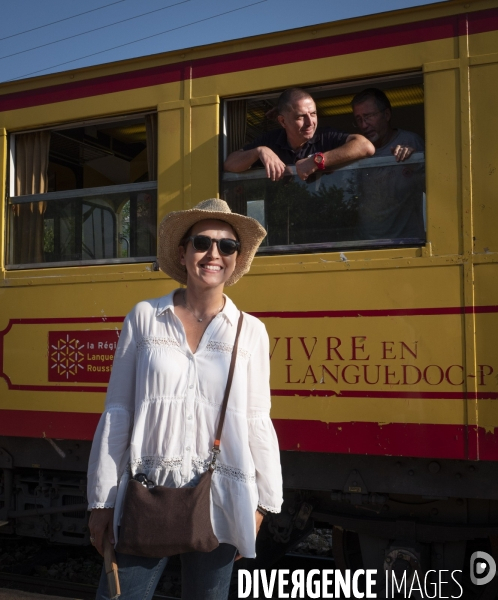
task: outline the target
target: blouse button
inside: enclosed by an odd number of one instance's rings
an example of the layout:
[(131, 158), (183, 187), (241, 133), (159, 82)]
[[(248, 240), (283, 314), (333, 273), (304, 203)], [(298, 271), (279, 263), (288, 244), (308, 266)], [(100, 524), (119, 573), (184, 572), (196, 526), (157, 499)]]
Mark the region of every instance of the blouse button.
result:
[(188, 420), (192, 420), (192, 415), (189, 415), (188, 418)]
[(190, 384), (189, 389), (193, 389), (193, 387), (195, 386), (191, 385)]
[(187, 448), (186, 446), (186, 451), (190, 451), (191, 449), (191, 448), (189, 445)]

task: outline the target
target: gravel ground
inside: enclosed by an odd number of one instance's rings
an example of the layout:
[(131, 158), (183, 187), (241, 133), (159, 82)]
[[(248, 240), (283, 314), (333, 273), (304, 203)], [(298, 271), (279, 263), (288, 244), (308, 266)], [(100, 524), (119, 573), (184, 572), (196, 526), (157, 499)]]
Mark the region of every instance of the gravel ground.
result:
[(323, 529), (315, 528), (311, 534), (303, 541), (298, 544), (293, 552), (309, 556), (327, 557), (332, 558), (332, 529)]
[[(37, 540), (29, 538), (14, 538), (0, 537), (0, 572), (15, 574), (67, 582), (97, 586), (100, 578), (103, 561), (102, 557), (91, 547), (72, 546), (52, 544), (43, 540)], [(180, 597), (179, 561), (175, 556), (170, 562), (158, 586), (157, 591), (166, 595)]]
[(43, 540), (36, 540), (25, 538), (12, 539), (0, 538), (0, 572), (23, 575), (36, 576), (58, 580), (93, 585), (97, 586), (102, 566), (102, 559), (92, 548), (75, 546), (66, 546), (51, 544)]

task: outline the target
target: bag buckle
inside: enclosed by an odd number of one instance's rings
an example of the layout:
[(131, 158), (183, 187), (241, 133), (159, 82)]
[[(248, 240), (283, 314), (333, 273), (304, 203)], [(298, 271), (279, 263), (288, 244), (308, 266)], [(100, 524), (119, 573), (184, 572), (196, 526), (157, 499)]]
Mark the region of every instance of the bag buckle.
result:
[(155, 483), (151, 480), (148, 479), (144, 473), (138, 473), (132, 478), (134, 479), (149, 489), (151, 489), (155, 487)]
[(213, 455), (212, 459), (210, 463), (210, 469), (214, 470), (216, 463), (216, 461), (220, 452), (220, 448), (217, 446), (213, 446), (212, 450)]

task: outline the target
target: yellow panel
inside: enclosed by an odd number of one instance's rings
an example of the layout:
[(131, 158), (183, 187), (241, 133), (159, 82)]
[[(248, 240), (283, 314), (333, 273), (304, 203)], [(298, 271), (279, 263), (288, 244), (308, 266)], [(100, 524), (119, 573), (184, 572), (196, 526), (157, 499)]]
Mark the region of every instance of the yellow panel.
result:
[[(496, 342), (496, 333), (498, 330), (498, 313), (491, 313), (479, 314), (476, 315), (476, 344), (477, 362), (480, 364), (487, 364), (492, 366), (494, 370), (493, 378), (493, 384), (498, 392), (498, 346)], [(476, 265), (474, 277), (476, 305), (478, 307), (494, 306), (498, 305), (498, 263), (486, 265)], [(496, 424), (498, 427), (498, 420)]]
[(184, 151), (183, 128), (184, 110), (180, 109), (159, 111), (158, 116), (158, 225), (167, 212), (174, 210), (179, 210), (183, 208), (184, 185), (183, 176), (183, 159)]
[[(455, 392), (463, 389), (458, 380), (461, 370), (463, 354), (462, 316), (458, 314), (428, 315), (353, 315), (342, 317), (308, 318), (304, 315), (286, 319), (270, 317), (264, 319), (272, 340), (272, 389), (327, 390), (331, 392), (367, 390), (387, 393), (388, 397), (375, 399), (336, 397), (299, 400), (278, 397), (274, 404), (275, 415), (285, 418), (301, 418), (303, 405), (310, 406), (306, 418), (333, 421), (343, 419), (405, 422), (463, 422), (463, 400), (397, 398), (397, 392)], [(332, 273), (284, 274), (277, 276), (248, 276), (227, 292), (246, 311), (278, 311), (341, 310), (352, 311), (458, 307), (461, 300), (461, 267), (440, 267), (345, 271)], [(0, 289), (3, 311), (0, 330), (6, 329), (9, 319), (30, 318), (99, 317), (103, 321), (91, 324), (71, 323), (16, 324), (4, 337), (5, 369), (13, 384), (48, 385), (47, 331), (64, 331), (113, 329), (121, 325), (108, 322), (108, 317), (122, 317), (141, 299), (166, 294), (177, 285), (164, 278), (156, 280), (46, 286)], [(100, 410), (101, 394), (63, 393), (36, 393), (28, 391), (7, 391), (1, 395), (1, 407), (67, 411)], [(364, 366), (368, 365), (366, 376), (373, 382), (379, 370), (379, 382), (366, 384)]]
[[(103, 318), (102, 323), (82, 324), (65, 324), (53, 323), (31, 324), (15, 323), (4, 337), (3, 342), (5, 355), (4, 364), (4, 372), (9, 378), (13, 385), (24, 385), (37, 386), (50, 384), (48, 378), (47, 341), (49, 332), (82, 331), (90, 330), (95, 331), (118, 331), (122, 328), (120, 323), (107, 324)], [(99, 387), (98, 383), (92, 382), (87, 385)], [(64, 383), (58, 385), (64, 388)], [(100, 383), (100, 388), (104, 384)]]
[(491, 54), (497, 52), (498, 46), (498, 32), (494, 31), (487, 32), (469, 36), (469, 52), (470, 56), (473, 56)]
[(105, 393), (85, 392), (65, 393), (67, 392), (56, 393), (52, 391), (43, 392), (38, 390), (34, 391), (9, 391), (6, 381), (0, 377), (0, 410), (23, 410), (36, 411), (90, 413), (100, 413), (103, 411), (105, 399)]
[[(0, 342), (4, 350), (4, 371), (14, 385), (33, 385), (37, 386), (56, 385), (48, 381), (48, 331), (105, 330), (121, 329), (121, 324), (107, 321), (108, 317), (124, 317), (138, 301), (169, 293), (177, 284), (163, 276), (159, 280), (90, 283), (54, 286), (21, 287), (10, 289), (0, 288), (0, 301), (2, 308), (0, 315), (0, 333), (6, 329), (11, 319), (49, 319), (56, 322), (46, 323), (13, 324), (8, 332), (0, 337)], [(102, 409), (103, 393), (97, 393), (8, 390), (6, 381), (0, 377), (0, 408), (9, 409), (44, 410), (78, 412), (98, 412)], [(96, 323), (77, 323), (78, 317), (99, 317), (100, 321)], [(75, 323), (58, 323), (57, 319), (68, 318), (76, 319)]]
[[(462, 275), (461, 266), (446, 267), (404, 268), (396, 268), (396, 261), (392, 260), (392, 268), (378, 269), (360, 269), (356, 270), (345, 268), (341, 271), (307, 272), (305, 271), (278, 275), (272, 274), (243, 278), (236, 286), (227, 288), (227, 293), (244, 310), (250, 311), (343, 310), (387, 309), (389, 308), (404, 309), (425, 307), (432, 308), (457, 307), (462, 305), (461, 279)], [(386, 327), (390, 321), (381, 319), (378, 324)]]
[[(497, 255), (494, 258), (494, 264), (484, 264), (475, 266), (474, 284), (475, 288), (475, 300), (476, 306), (491, 306), (498, 305), (498, 272)], [(495, 355), (498, 357), (498, 345), (493, 335), (487, 337), (493, 341)], [(495, 237), (498, 236), (498, 230), (495, 230)]]
[(427, 239), (432, 245), (432, 250), (435, 255), (462, 253), (461, 223), (462, 219), (461, 204), (461, 142), (460, 129), (459, 72), (456, 68), (443, 71), (426, 73), (424, 78), (425, 106), (426, 154), (427, 200)]
[[(329, 398), (274, 398), (273, 417), (314, 419), (332, 422), (351, 421), (442, 423), (464, 423), (464, 400), (439, 398), (422, 399), (397, 397), (398, 393), (462, 393), (462, 316), (450, 315), (351, 316), (335, 318), (264, 318), (272, 342), (272, 389), (329, 390)], [(244, 310), (352, 310), (457, 306), (459, 301), (459, 268), (430, 268), (336, 273), (307, 275), (305, 281), (293, 275), (271, 278), (260, 276), (245, 279), (229, 292)], [(109, 316), (123, 316), (136, 301), (168, 292), (176, 284), (159, 282), (127, 284), (125, 294), (121, 293), (123, 283), (63, 286), (54, 297), (51, 286), (32, 288), (28, 296), (22, 289), (10, 290), (7, 312), (12, 319), (28, 314), (32, 317), (101, 316), (102, 324), (38, 324), (14, 325), (4, 339), (6, 373), (14, 384), (47, 385), (47, 331), (112, 329), (120, 326), (104, 321)], [(101, 410), (101, 394), (63, 393), (40, 393), (17, 391), (2, 393), (2, 408), (85, 412)], [(343, 398), (339, 393), (352, 391), (366, 396), (372, 391), (387, 393), (385, 398)], [(380, 292), (374, 296), (370, 293), (375, 287)], [(307, 290), (299, 295), (295, 290)]]
[[(251, 311), (353, 311), (345, 317), (293, 318), (263, 317), (271, 340), (272, 390), (330, 393), (328, 397), (274, 396), (272, 416), (276, 418), (315, 419), (329, 422), (356, 421), (428, 423), (465, 423), (463, 344), (463, 315), (456, 314), (416, 315), (361, 315), (364, 309), (431, 308), (459, 307), (461, 303), (460, 268), (407, 269), (401, 270), (346, 271), (338, 273), (258, 277), (244, 279), (228, 292), (238, 304)], [(442, 393), (457, 394), (456, 398), (397, 398), (407, 392)], [(381, 394), (381, 398), (367, 398), (369, 389)], [(365, 397), (357, 398), (340, 396), (352, 392)], [(366, 384), (365, 375), (373, 384)]]
[(219, 103), (210, 104), (192, 107), (192, 148), (191, 152), (192, 192), (191, 202), (192, 206), (205, 199), (218, 196), (219, 178), (219, 166), (218, 162), (219, 154)]
[[(263, 318), (270, 335), (272, 389), (291, 392), (290, 397), (280, 398), (276, 406), (276, 418), (321, 420), (328, 422), (355, 421), (392, 422), (463, 422), (465, 379), (461, 339), (463, 320), (461, 315), (363, 315), (358, 316), (299, 318)], [(299, 393), (326, 393), (328, 397), (299, 397)], [(441, 396), (445, 394), (459, 395), (450, 401)], [(419, 395), (429, 394), (428, 400), (410, 397)], [(367, 397), (374, 392), (379, 398)]]
[(498, 251), (498, 237), (496, 231), (498, 220), (498, 154), (496, 142), (498, 138), (498, 113), (496, 109), (496, 88), (490, 83), (498, 81), (498, 64), (472, 66), (470, 70), (472, 131), (472, 181), (473, 195), (472, 199), (474, 224), (475, 252), (480, 253), (491, 251)]
[[(476, 334), (476, 360), (479, 372), (483, 372), (490, 383), (489, 387), (477, 386), (478, 391), (490, 391), (495, 393), (495, 399), (482, 399), (478, 401), (478, 417), (479, 425), (484, 428), (486, 432), (494, 433), (498, 425), (498, 347), (496, 341), (496, 333), (498, 329), (498, 312), (492, 313), (478, 313), (475, 318)], [(476, 307), (494, 306), (498, 305), (498, 263), (486, 265), (476, 265), (474, 278), (476, 293)], [(497, 235), (495, 231), (495, 240)]]

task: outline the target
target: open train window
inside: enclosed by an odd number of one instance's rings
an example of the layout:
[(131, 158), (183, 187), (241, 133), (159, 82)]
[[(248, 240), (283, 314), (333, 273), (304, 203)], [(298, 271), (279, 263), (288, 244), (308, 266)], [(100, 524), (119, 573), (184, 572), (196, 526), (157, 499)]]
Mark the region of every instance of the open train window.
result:
[(157, 171), (157, 115), (153, 113), (60, 126), (49, 129), (17, 133), (10, 136), (10, 183), (9, 206), (8, 268), (15, 269), (155, 260), (156, 252)]
[[(315, 173), (305, 182), (297, 177), (295, 167), (287, 167), (288, 175), (276, 182), (269, 181), (261, 164), (255, 163), (251, 169), (241, 173), (225, 172), (221, 173), (221, 195), (235, 211), (254, 217), (267, 229), (268, 234), (259, 250), (259, 254), (298, 253), (331, 250), (410, 246), (419, 246), (425, 244), (425, 183), (423, 82), (421, 73), (413, 73), (347, 83), (306, 88), (316, 102), (319, 129), (329, 127), (347, 133), (362, 133), (362, 118), (355, 124), (351, 103), (354, 96), (369, 87), (382, 90), (392, 106), (390, 126), (415, 144), (415, 151), (406, 161), (398, 162), (390, 152), (377, 150), (375, 155), (337, 169), (330, 173)], [(223, 161), (232, 152), (242, 149), (272, 130), (282, 130), (276, 118), (275, 108), (281, 91), (270, 94), (224, 100), (223, 106)]]

